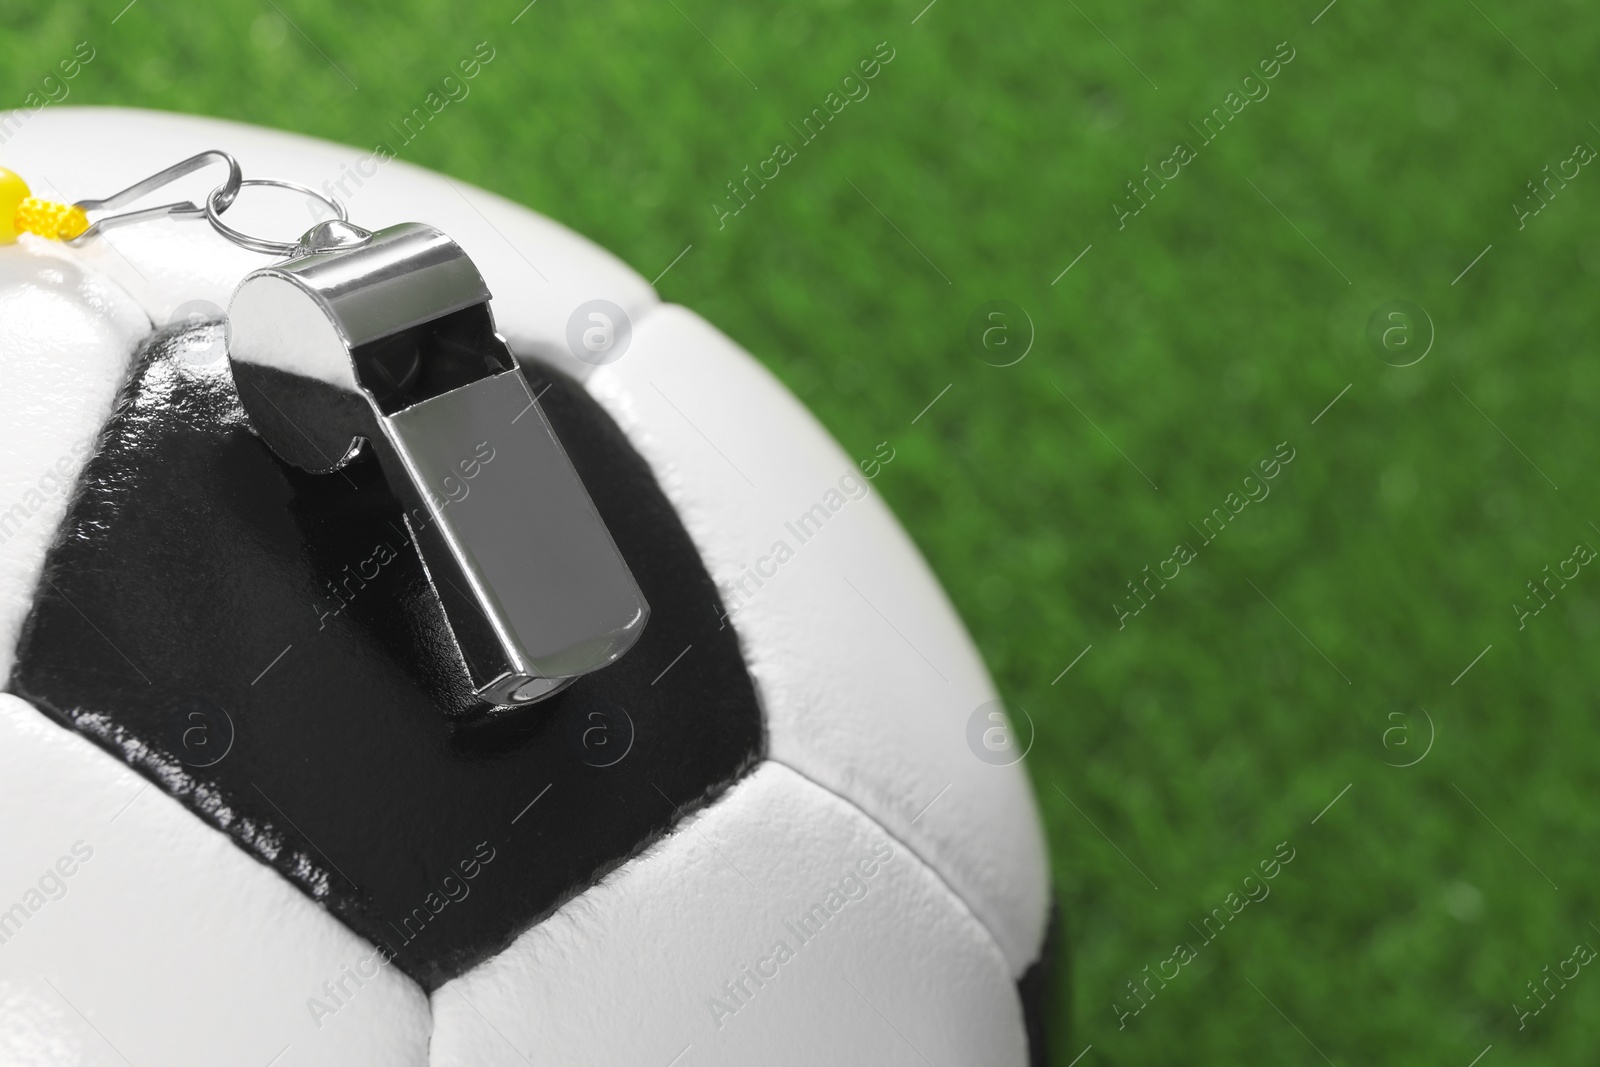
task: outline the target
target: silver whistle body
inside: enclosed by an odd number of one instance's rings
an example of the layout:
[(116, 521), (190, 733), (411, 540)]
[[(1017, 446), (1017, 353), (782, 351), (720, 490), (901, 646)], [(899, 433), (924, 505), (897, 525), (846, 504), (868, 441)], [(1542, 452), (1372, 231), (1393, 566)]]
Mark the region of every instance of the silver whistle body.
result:
[(237, 289), (229, 309), (229, 355), (241, 401), (261, 437), (283, 460), (312, 472), (334, 471), (356, 457), (365, 442), (374, 450), (391, 490), (404, 505), (408, 526), (479, 698), (501, 707), (537, 701), (578, 676), (612, 663), (637, 641), (649, 617), (646, 601), (503, 339), (495, 333), (483, 279), (458, 245), (430, 226), (407, 224), (372, 233), (334, 221), (310, 231), (291, 260), (249, 274)]

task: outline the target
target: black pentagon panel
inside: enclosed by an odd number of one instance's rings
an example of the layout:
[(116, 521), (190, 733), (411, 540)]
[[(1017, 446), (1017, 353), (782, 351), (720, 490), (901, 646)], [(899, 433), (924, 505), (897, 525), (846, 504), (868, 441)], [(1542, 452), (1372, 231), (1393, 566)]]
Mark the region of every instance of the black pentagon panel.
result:
[(398, 504), (369, 454), (334, 474), (310, 475), (280, 462), (248, 428), (224, 354), (220, 324), (157, 334), (146, 344), (73, 499), (21, 639), (10, 689), (119, 756), (313, 897), (430, 990), (482, 960), (654, 840), (760, 761), (766, 739), (758, 701), (732, 629), (723, 624), (719, 596), (684, 528), (642, 459), (580, 385), (537, 368), (524, 371), (652, 609), (640, 642), (619, 660), (545, 701), (501, 718), (454, 719), (474, 705), (470, 685)]

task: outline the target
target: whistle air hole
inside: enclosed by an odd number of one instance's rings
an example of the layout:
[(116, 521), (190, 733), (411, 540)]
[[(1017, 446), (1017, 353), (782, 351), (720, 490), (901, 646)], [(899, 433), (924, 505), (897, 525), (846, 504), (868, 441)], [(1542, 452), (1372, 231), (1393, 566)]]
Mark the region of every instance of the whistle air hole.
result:
[(487, 305), (478, 303), (351, 349), (360, 386), (372, 396), (383, 414), (389, 415), (516, 366), (505, 344), (494, 331)]
[(415, 384), (421, 372), (422, 363), (419, 339), (413, 331), (406, 331), (394, 336), (362, 346), (357, 350), (358, 374), (363, 385), (367, 387), (381, 403), (407, 394)]

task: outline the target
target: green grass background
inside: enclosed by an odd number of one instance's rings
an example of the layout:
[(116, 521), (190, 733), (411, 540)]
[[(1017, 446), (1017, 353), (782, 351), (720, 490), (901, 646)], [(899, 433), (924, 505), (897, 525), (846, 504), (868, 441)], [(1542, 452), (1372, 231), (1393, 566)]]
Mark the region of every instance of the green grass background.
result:
[[(1593, 73), (1600, 23), (1587, 5), (1448, 0), (1402, 5), (1326, 0), (1042, 3), (900, 0), (593, 2), (494, 3), (140, 0), (112, 24), (124, 2), (5, 3), (0, 103), (13, 107), (82, 38), (99, 54), (72, 84), (70, 103), (124, 104), (225, 116), (371, 147), (481, 40), (498, 58), (401, 156), (501, 192), (588, 234), (651, 278), (692, 242), (660, 291), (702, 313), (770, 366), (858, 457), (888, 439), (899, 456), (876, 483), (945, 582), (1007, 696), (1038, 728), (1029, 765), (1048, 829), (1072, 972), (1055, 999), (1056, 1063), (1099, 1063), (1459, 1064), (1588, 1062), (1600, 1040), (1600, 975), (1589, 968), (1520, 1031), (1512, 1002), (1583, 940), (1600, 947), (1595, 881), (1599, 576), (1591, 565), (1521, 631), (1510, 604), (1581, 540), (1600, 548), (1595, 505), (1600, 168), (1588, 166), (1522, 231), (1510, 206), (1543, 168), (1600, 139)], [(710, 203), (883, 40), (895, 61), (749, 208), (719, 231)], [(1296, 59), (1122, 231), (1110, 205), (1145, 164), (1154, 164), (1283, 40)], [(1146, 964), (1154, 967), (1283, 840), (1296, 858), (1142, 1013), (1120, 1030), (1111, 1004)], [(1037, 332), (1028, 358), (1009, 368), (988, 367), (963, 338), (971, 311), (992, 298), (1024, 307)], [(1396, 297), (1422, 304), (1437, 333), (1428, 357), (1406, 369), (1381, 363), (1365, 338), (1369, 314)], [(1297, 451), (1272, 488), (1205, 548), (1191, 529), (1280, 441)], [(1110, 604), (1182, 540), (1200, 557), (1122, 630)]]

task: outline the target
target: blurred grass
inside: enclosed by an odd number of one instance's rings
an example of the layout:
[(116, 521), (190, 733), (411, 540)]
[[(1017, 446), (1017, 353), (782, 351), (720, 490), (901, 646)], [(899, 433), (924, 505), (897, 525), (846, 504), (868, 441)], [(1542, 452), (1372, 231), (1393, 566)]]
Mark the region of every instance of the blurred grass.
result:
[[(0, 102), (13, 107), (83, 38), (98, 50), (68, 99), (214, 114), (370, 147), (483, 40), (498, 58), (401, 157), (501, 192), (573, 226), (653, 277), (692, 241), (661, 292), (698, 310), (774, 368), (857, 457), (888, 439), (899, 456), (877, 484), (942, 577), (1010, 700), (1027, 708), (1040, 734), (1030, 762), (1049, 831), (1074, 975), (1058, 1001), (1059, 1064), (1094, 1044), (1088, 1064), (1467, 1062), (1569, 1064), (1591, 1059), (1600, 1035), (1600, 978), (1585, 972), (1521, 1031), (1511, 1003), (1580, 941), (1600, 944), (1592, 861), (1597, 826), (1595, 713), (1600, 577), (1588, 568), (1522, 631), (1509, 605), (1541, 571), (1600, 538), (1594, 493), (1600, 368), (1594, 360), (1600, 172), (1588, 166), (1519, 232), (1510, 204), (1580, 141), (1600, 144), (1591, 76), (1600, 23), (1579, 3), (1324, 3), (1046, 4), (850, 0), (746, 6), (702, 1), (461, 5), (437, 1), (19, 4), (6, 0)], [(856, 102), (722, 230), (710, 204), (883, 40), (896, 56)], [(1154, 165), (1284, 40), (1295, 60), (1121, 231), (1110, 205), (1146, 163)], [(1122, 1030), (1111, 1003), (1178, 943), (1285, 839), (1296, 860)], [(972, 310), (996, 297), (1022, 305), (1038, 331), (1032, 352), (1013, 368), (990, 368), (962, 340)], [(1406, 369), (1380, 363), (1364, 338), (1369, 314), (1395, 297), (1423, 305), (1438, 333), (1427, 359)], [(1191, 531), (1280, 441), (1297, 457), (1210, 546)], [(1183, 541), (1200, 555), (1120, 631), (1112, 602)]]

